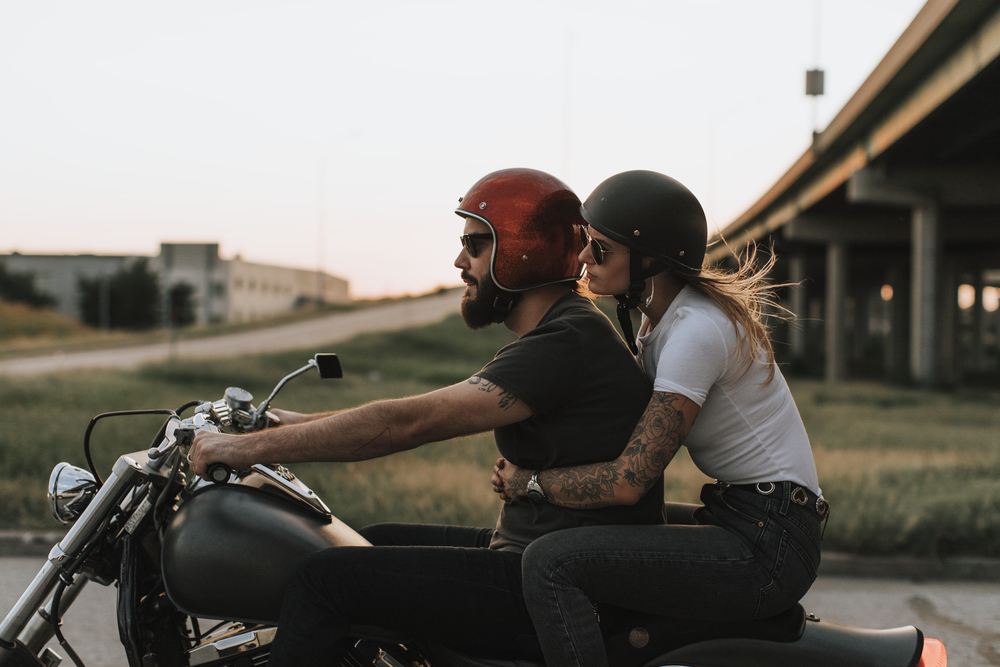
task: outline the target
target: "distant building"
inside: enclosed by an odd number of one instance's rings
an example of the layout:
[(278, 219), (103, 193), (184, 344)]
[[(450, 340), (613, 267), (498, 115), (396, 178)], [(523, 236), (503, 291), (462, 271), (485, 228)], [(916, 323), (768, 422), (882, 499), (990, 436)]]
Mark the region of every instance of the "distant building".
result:
[(183, 282), (194, 287), (198, 323), (225, 321), (250, 321), (292, 310), (307, 302), (342, 303), (350, 302), (348, 281), (322, 272), (246, 262), (239, 257), (226, 261), (219, 257), (218, 244), (161, 243), (160, 255), (152, 260), (151, 265), (159, 272), (163, 285), (170, 286)]
[(36, 289), (55, 297), (57, 311), (80, 318), (78, 283), (79, 278), (94, 279), (114, 274), (140, 259), (148, 259), (150, 268), (158, 273), (164, 291), (180, 282), (192, 286), (197, 324), (229, 321), (250, 321), (289, 311), (308, 302), (345, 303), (350, 301), (347, 280), (316, 271), (245, 262), (241, 258), (221, 259), (217, 243), (162, 243), (159, 256), (149, 257), (134, 255), (38, 255), (14, 253), (0, 256), (8, 271), (33, 274)]

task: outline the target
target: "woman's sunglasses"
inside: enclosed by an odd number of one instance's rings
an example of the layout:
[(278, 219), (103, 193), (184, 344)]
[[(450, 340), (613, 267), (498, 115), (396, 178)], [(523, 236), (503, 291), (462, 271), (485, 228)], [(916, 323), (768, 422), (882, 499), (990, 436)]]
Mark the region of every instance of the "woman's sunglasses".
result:
[(492, 233), (471, 233), (459, 236), (463, 246), (471, 257), (473, 258), (477, 257), (478, 250), (476, 241), (480, 241), (491, 240), (492, 242), (493, 237)]
[(589, 245), (596, 265), (602, 265), (605, 254), (621, 252), (627, 252), (627, 250), (610, 250), (603, 247), (598, 240), (591, 237), (586, 227), (580, 225), (580, 235), (584, 246)]

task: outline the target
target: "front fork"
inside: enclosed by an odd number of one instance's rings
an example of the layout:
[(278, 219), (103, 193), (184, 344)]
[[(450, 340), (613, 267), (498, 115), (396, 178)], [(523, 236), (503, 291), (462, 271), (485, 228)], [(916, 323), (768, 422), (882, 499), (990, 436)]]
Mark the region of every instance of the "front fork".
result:
[[(49, 620), (53, 617), (53, 604), (54, 600), (50, 597), (45, 607), (32, 616), (18, 636), (18, 640), (25, 644), (31, 653), (37, 655), (54, 635), (54, 629)], [(80, 593), (90, 580), (86, 575), (78, 575), (72, 585), (66, 588), (62, 594), (60, 602), (59, 619), (66, 613)]]
[[(116, 462), (112, 473), (79, 519), (60, 542), (52, 548), (46, 562), (17, 602), (0, 624), (0, 663), (15, 648), (15, 639), (34, 649), (37, 645), (39, 651), (52, 635), (52, 628), (46, 619), (51, 610), (51, 599), (47, 604), (45, 616), (40, 608), (52, 591), (61, 576), (68, 580), (67, 568), (96, 536), (98, 530), (111, 513), (115, 512), (124, 497), (146, 473), (143, 466), (131, 456), (123, 456)], [(78, 573), (73, 580), (63, 582), (67, 584), (60, 605), (60, 613), (69, 606), (85, 585), (86, 576)]]

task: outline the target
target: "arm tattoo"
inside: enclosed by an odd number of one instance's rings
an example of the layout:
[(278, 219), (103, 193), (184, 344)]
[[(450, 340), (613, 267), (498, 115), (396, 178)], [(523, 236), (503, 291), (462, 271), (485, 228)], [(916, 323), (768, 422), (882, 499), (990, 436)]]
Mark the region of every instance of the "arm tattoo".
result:
[(512, 495), (511, 497), (527, 496), (527, 483), (533, 471), (521, 467), (517, 472), (513, 474), (507, 483), (508, 490)]
[(518, 399), (514, 394), (506, 390), (494, 383), (477, 376), (469, 378), (468, 383), (472, 385), (477, 385), (480, 391), (487, 393), (499, 392), (498, 397), (498, 405), (500, 409), (506, 410), (515, 404)]
[(606, 499), (614, 497), (615, 483), (622, 478), (620, 471), (623, 465), (620, 460), (604, 463), (543, 471), (539, 476), (539, 483), (546, 489), (565, 497), (569, 502), (557, 504), (569, 507), (577, 507), (598, 508), (613, 505)]
[(628, 484), (646, 491), (651, 488), (678, 450), (687, 432), (684, 414), (681, 407), (685, 399), (675, 394), (655, 391), (648, 407), (634, 430), (629, 445), (622, 454), (626, 464), (623, 474)]
[(548, 470), (540, 473), (539, 480), (554, 503), (565, 507), (584, 508), (596, 508), (614, 505), (615, 491), (622, 483), (634, 487), (643, 495), (658, 482), (664, 470), (680, 447), (690, 428), (686, 421), (682, 408), (687, 399), (681, 395), (664, 392), (654, 392), (649, 404), (634, 430), (627, 446), (619, 458), (611, 462)]
[(363, 444), (350, 453), (360, 460), (367, 460), (377, 458), (395, 453), (392, 436), (391, 429), (387, 426), (384, 430), (368, 442)]

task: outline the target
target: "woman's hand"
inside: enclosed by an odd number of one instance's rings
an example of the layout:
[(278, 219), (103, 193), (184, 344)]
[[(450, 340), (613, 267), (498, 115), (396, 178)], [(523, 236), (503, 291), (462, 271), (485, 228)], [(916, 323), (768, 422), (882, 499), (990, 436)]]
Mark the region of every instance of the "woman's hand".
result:
[(491, 481), (495, 491), (505, 503), (527, 494), (526, 483), (531, 475), (532, 471), (521, 468), (500, 457), (494, 467), (494, 473)]

